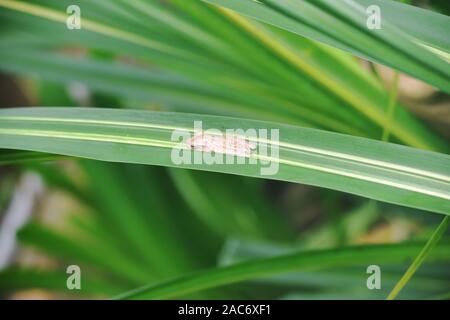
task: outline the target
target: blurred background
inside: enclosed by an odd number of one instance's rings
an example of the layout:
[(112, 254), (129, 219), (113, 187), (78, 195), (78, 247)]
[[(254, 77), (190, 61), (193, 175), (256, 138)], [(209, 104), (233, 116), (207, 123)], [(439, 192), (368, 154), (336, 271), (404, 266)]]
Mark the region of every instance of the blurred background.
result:
[[(421, 213), (417, 210), (385, 204), (330, 190), (302, 185), (214, 173), (54, 157), (41, 161), (33, 161), (33, 153), (22, 163), (8, 164), (9, 151), (0, 150), (3, 161), (0, 170), (0, 295), (6, 299), (51, 299), (108, 298), (137, 287), (199, 270), (306, 249), (335, 248), (357, 244), (388, 243), (427, 239), (441, 219), (439, 215)], [(65, 1), (38, 0), (25, 2), (64, 14), (69, 5), (76, 4), (81, 8), (82, 26), (81, 30), (69, 30), (60, 22), (45, 18), (45, 12), (27, 13), (0, 7), (0, 107), (39, 106), (83, 106), (163, 110), (228, 115), (282, 122), (377, 139), (381, 138), (383, 128), (349, 106), (349, 102), (330, 91), (307, 74), (291, 67), (245, 26), (249, 23), (281, 45), (285, 44), (322, 75), (340, 82), (352, 93), (358, 91), (366, 99), (385, 106), (395, 74), (392, 70), (273, 27), (228, 14), (196, 0), (126, 1)], [(405, 270), (406, 263), (383, 266), (382, 290), (368, 290), (366, 286), (366, 266), (297, 273), (252, 281), (201, 292), (182, 298), (231, 299), (383, 299)], [(448, 145), (450, 138), (450, 99), (447, 95), (418, 80), (402, 74), (399, 80), (397, 120), (414, 124), (437, 145)], [(448, 298), (450, 290), (450, 269), (447, 263), (426, 263), (401, 293), (399, 298)], [(82, 290), (66, 290), (67, 265), (79, 265), (82, 271)], [(445, 14), (449, 13), (448, 2), (431, 0), (412, 3)], [(92, 28), (109, 27), (102, 33), (83, 28), (83, 23)], [(393, 137), (391, 142), (404, 143)]]

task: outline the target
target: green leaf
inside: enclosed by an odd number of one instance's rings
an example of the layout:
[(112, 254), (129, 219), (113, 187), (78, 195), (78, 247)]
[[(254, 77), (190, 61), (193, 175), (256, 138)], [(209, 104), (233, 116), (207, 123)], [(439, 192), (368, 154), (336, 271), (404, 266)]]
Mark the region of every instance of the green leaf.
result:
[[(271, 277), (259, 278), (250, 281), (255, 284), (264, 284), (295, 291), (297, 295), (301, 294), (307, 298), (312, 294), (312, 288), (323, 293), (329, 293), (336, 294), (335, 298), (341, 296), (352, 299), (375, 299), (384, 299), (389, 292), (404, 272), (405, 264), (383, 264), (379, 265), (382, 271), (382, 290), (367, 290), (364, 285), (367, 279), (367, 273), (361, 271), (366, 269), (367, 265), (362, 264), (328, 270), (310, 271), (304, 271), (282, 274)], [(271, 243), (263, 243), (244, 241), (240, 239), (233, 238), (228, 240), (223, 249), (219, 261), (219, 266), (226, 266), (256, 259), (267, 258), (304, 250), (304, 246), (282, 246)], [(409, 283), (407, 288), (401, 295), (401, 299), (409, 299), (429, 297), (446, 292), (448, 287), (446, 280), (450, 275), (446, 262), (424, 265)]]
[[(425, 48), (423, 38), (427, 38), (427, 45), (431, 44), (435, 48), (447, 49), (443, 53), (448, 55), (448, 40), (439, 40), (447, 36), (441, 30), (450, 26), (450, 18), (429, 12), (425, 15), (421, 15), (422, 28), (432, 28), (418, 37), (417, 27), (417, 21), (412, 19), (407, 13), (412, 12), (417, 17), (417, 10), (410, 6), (400, 4), (388, 7), (397, 14), (382, 15), (382, 29), (369, 30), (366, 25), (368, 15), (366, 11), (367, 2), (359, 3), (355, 0), (341, 1), (319, 0), (312, 1), (302, 0), (281, 1), (275, 0), (263, 0), (258, 2), (251, 0), (203, 0), (209, 3), (227, 8), (261, 21), (344, 50), (363, 58), (383, 64), (404, 72), (427, 82), (446, 92), (450, 92), (450, 70), (448, 62), (432, 51)], [(384, 2), (380, 0), (373, 0), (369, 4), (382, 6)], [(405, 21), (409, 21), (407, 26), (416, 24), (409, 35), (409, 28), (405, 28)], [(440, 36), (437, 41), (428, 35)], [(401, 27), (396, 24), (395, 20), (401, 20)]]
[(401, 278), (392, 290), (388, 296), (386, 300), (393, 300), (399, 293), (408, 282), (417, 270), (422, 264), (430, 253), (438, 243), (446, 231), (449, 225), (450, 221), (450, 217), (447, 215), (439, 225), (425, 245)]
[[(0, 111), (0, 147), (60, 154), (109, 161), (159, 165), (175, 167), (171, 154), (180, 141), (172, 141), (171, 136), (175, 129), (188, 135), (194, 131), (194, 121), (203, 121), (203, 131), (210, 128), (223, 129), (254, 129), (279, 130), (280, 142), (259, 138), (259, 151), (251, 156), (257, 164), (213, 164), (183, 164), (178, 167), (220, 172), (302, 183), (343, 191), (379, 200), (446, 214), (450, 214), (450, 178), (447, 171), (450, 166), (450, 156), (442, 154), (376, 141), (317, 130), (267, 122), (234, 118), (190, 114), (85, 108), (15, 108)], [(261, 175), (261, 168), (268, 166), (268, 162), (279, 169), (274, 175)], [(263, 144), (269, 145), (269, 154), (261, 154)], [(279, 148), (279, 156), (274, 156), (272, 148)], [(191, 150), (184, 143), (184, 153)], [(202, 156), (201, 152), (195, 151), (197, 155)]]
[[(449, 20), (448, 16), (413, 6), (400, 3), (396, 1), (380, 0), (375, 3), (381, 8), (382, 17), (383, 17), (406, 33), (414, 37), (424, 43), (435, 48), (448, 52), (450, 51), (450, 39), (448, 36)], [(374, 0), (358, 0), (358, 2), (366, 7), (375, 4)]]
[[(145, 286), (117, 296), (116, 299), (160, 299), (176, 297), (201, 290), (258, 278), (266, 277), (284, 273), (325, 269), (362, 264), (371, 264), (394, 263), (402, 262), (415, 256), (420, 250), (423, 244), (409, 243), (404, 244), (359, 246), (349, 247), (338, 249), (299, 252), (292, 254), (246, 262), (227, 267), (209, 270), (178, 278), (155, 285)], [(435, 248), (430, 257), (436, 260), (450, 260), (450, 244), (447, 242)]]
[[(45, 1), (34, 3), (1, 0), (0, 5), (10, 8), (0, 12), (1, 19), (6, 21), (5, 34), (0, 34), (0, 68), (17, 73), (37, 75), (60, 83), (82, 82), (92, 89), (105, 91), (123, 97), (152, 103), (164, 109), (248, 117), (259, 119), (320, 128), (365, 137), (378, 138), (381, 134), (380, 128), (388, 127), (394, 141), (420, 148), (438, 151), (445, 150), (445, 143), (402, 108), (397, 106), (391, 122), (386, 115), (387, 95), (382, 86), (350, 55), (277, 28), (272, 28), (224, 10), (218, 10), (196, 0), (176, 1), (161, 5), (156, 1), (147, 1), (145, 6), (155, 7), (166, 16), (170, 17), (171, 23), (166, 24), (125, 1), (115, 3), (82, 1), (84, 21), (89, 22), (86, 28), (72, 32), (65, 27), (65, 8), (71, 1)], [(63, 58), (50, 52), (65, 47), (100, 49), (116, 57), (127, 56), (127, 63), (107, 63), (71, 57)], [(129, 37), (133, 33), (140, 39), (148, 38), (158, 43), (156, 47)], [(375, 41), (365, 49), (371, 52), (377, 50), (379, 43)], [(180, 25), (196, 29), (195, 34), (187, 33)], [(209, 38), (215, 41), (204, 41), (206, 31)], [(139, 62), (139, 68), (131, 65)], [(438, 68), (445, 71), (447, 65)]]

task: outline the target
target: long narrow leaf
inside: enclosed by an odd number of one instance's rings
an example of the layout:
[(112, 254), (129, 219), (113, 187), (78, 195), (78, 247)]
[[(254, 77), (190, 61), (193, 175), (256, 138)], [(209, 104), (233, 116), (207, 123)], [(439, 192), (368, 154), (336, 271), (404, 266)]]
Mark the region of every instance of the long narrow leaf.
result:
[[(402, 262), (414, 256), (421, 248), (421, 244), (407, 243), (406, 244), (386, 245), (360, 246), (326, 250), (300, 252), (293, 254), (241, 263), (227, 267), (209, 270), (178, 278), (155, 285), (145, 286), (118, 296), (117, 299), (159, 299), (183, 296), (183, 295), (205, 289), (247, 280), (291, 272), (296, 272), (305, 270), (309, 271), (330, 268), (348, 266), (367, 263), (371, 264), (394, 263)], [(449, 244), (445, 243), (438, 247), (432, 254), (434, 259), (441, 260), (449, 260)]]
[[(448, 170), (450, 166), (450, 156), (372, 140), (311, 129), (245, 119), (190, 114), (85, 108), (15, 108), (0, 111), (0, 148), (27, 150), (90, 158), (99, 160), (171, 166), (236, 174), (302, 183), (334, 189), (388, 202), (450, 215), (450, 178)], [(176, 145), (190, 152), (188, 145), (172, 140), (174, 130), (185, 133), (194, 133), (194, 121), (203, 121), (203, 131), (209, 128), (224, 129), (254, 129), (279, 130), (280, 142), (260, 137), (254, 141), (260, 145), (259, 150), (251, 155), (255, 163), (231, 164), (184, 163), (178, 166), (172, 160), (172, 153)], [(275, 171), (273, 175), (262, 175), (262, 168), (271, 165)], [(263, 144), (269, 145), (269, 152), (261, 153)], [(272, 152), (279, 149), (279, 156)], [(202, 156), (201, 152), (195, 151), (197, 155)]]
[[(265, 0), (256, 2), (252, 0), (203, 0), (209, 3), (225, 7), (245, 15), (292, 32), (330, 45), (339, 48), (366, 59), (386, 65), (410, 74), (427, 82), (445, 91), (450, 93), (450, 70), (447, 62), (435, 53), (426, 49), (417, 37), (417, 31), (408, 34), (408, 29), (401, 29), (395, 23), (393, 19), (398, 19), (398, 15), (390, 15), (382, 16), (382, 29), (369, 30), (366, 25), (369, 16), (366, 12), (366, 3), (355, 0), (317, 0), (313, 1), (301, 0)], [(436, 34), (442, 33), (442, 24), (450, 27), (450, 19), (438, 14), (429, 13), (422, 19), (433, 20), (435, 16), (441, 23)], [(402, 16), (403, 26), (407, 18), (410, 24), (417, 24), (417, 21), (406, 15), (409, 7), (403, 4)], [(384, 5), (381, 0), (372, 0), (370, 5)], [(443, 49), (442, 41), (437, 41), (434, 47)], [(434, 40), (428, 37), (428, 44)], [(429, 27), (436, 26), (433, 22)], [(412, 29), (417, 30), (417, 26)], [(447, 55), (447, 51), (442, 51)]]

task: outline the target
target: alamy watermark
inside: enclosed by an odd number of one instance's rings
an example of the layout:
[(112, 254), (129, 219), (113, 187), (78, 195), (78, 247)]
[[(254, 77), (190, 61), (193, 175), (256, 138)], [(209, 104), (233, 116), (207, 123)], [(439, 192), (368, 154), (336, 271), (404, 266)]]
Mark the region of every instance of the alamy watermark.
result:
[(237, 164), (260, 165), (260, 175), (275, 175), (279, 169), (279, 129), (228, 129), (222, 130), (211, 128), (204, 130), (202, 121), (194, 121), (194, 132), (183, 130), (176, 130), (172, 132), (171, 140), (178, 143), (172, 150), (171, 155), (172, 162), (177, 165), (188, 164), (204, 164), (208, 165), (223, 164)]
[(375, 5), (370, 5), (372, 6), (367, 7), (366, 12), (367, 16), (366, 25), (368, 29), (373, 30), (378, 30), (382, 28), (381, 21), (381, 9), (379, 6)]
[(68, 16), (66, 21), (66, 25), (69, 30), (76, 30), (81, 29), (81, 10), (79, 6), (77, 5), (69, 5), (66, 10), (66, 13), (70, 16)]
[(72, 290), (81, 290), (81, 270), (79, 266), (77, 265), (69, 265), (66, 270), (66, 273), (69, 274), (69, 275), (66, 281), (66, 285), (67, 289)]
[(379, 289), (377, 290), (381, 289), (381, 268), (377, 265), (369, 265), (366, 270), (366, 273), (371, 275), (367, 278), (366, 285), (369, 290)]

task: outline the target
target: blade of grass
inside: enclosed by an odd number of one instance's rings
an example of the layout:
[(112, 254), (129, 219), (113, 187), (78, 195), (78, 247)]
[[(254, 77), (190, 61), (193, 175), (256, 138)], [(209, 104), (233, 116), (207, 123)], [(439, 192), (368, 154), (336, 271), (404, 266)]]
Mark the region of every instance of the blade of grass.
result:
[[(105, 25), (99, 23), (85, 18), (83, 18), (83, 28), (112, 37), (139, 45), (143, 46), (150, 49), (161, 51), (165, 53), (174, 54), (180, 56), (189, 55), (189, 52), (181, 52), (156, 42), (144, 37)], [(0, 0), (0, 6), (38, 16), (65, 24), (68, 16), (65, 13), (23, 1), (4, 0)]]
[[(447, 92), (450, 90), (448, 64), (438, 56), (421, 46), (419, 40), (412, 35), (407, 34), (409, 29), (401, 29), (389, 18), (393, 16), (383, 16), (382, 30), (369, 30), (366, 26), (367, 18), (366, 7), (356, 1), (325, 1), (321, 0), (313, 1), (300, 0), (284, 1), (265, 0), (256, 2), (251, 0), (203, 0), (209, 3), (231, 9), (239, 13), (303, 36), (310, 38), (347, 51), (363, 58), (383, 64), (412, 75), (430, 83)], [(429, 25), (434, 29), (438, 29), (435, 35), (442, 34), (443, 27), (436, 27), (432, 17), (437, 16), (436, 20), (443, 21), (448, 30), (448, 17), (446, 17), (428, 12), (426, 19), (431, 21)], [(401, 10), (402, 20), (412, 24), (416, 23), (406, 13), (411, 6), (398, 4), (405, 10)], [(374, 5), (383, 2), (375, 0), (370, 3)], [(435, 47), (442, 47), (440, 41)], [(428, 40), (434, 41), (428, 36)], [(411, 28), (416, 30), (417, 26)]]
[[(278, 287), (288, 288), (298, 292), (302, 292), (306, 295), (311, 294), (311, 286), (321, 291), (330, 291), (335, 290), (343, 294), (348, 290), (358, 290), (361, 294), (369, 291), (369, 298), (384, 299), (404, 272), (404, 264), (382, 264), (382, 290), (367, 290), (363, 285), (367, 279), (367, 274), (360, 271), (366, 269), (367, 265), (358, 265), (327, 270), (294, 272), (265, 278), (251, 280), (251, 284), (266, 284)], [(284, 254), (293, 253), (306, 247), (295, 245), (281, 245), (265, 242), (251, 242), (240, 239), (232, 238), (227, 241), (218, 262), (220, 267), (252, 260), (277, 256)], [(438, 263), (434, 262), (422, 267), (409, 284), (407, 290), (402, 292), (402, 298), (409, 298), (413, 293), (422, 299), (446, 291), (448, 286), (446, 281), (450, 275), (447, 262)], [(325, 247), (330, 248), (336, 245), (334, 240)], [(310, 248), (317, 251), (317, 245)], [(352, 222), (351, 216), (348, 221)]]
[[(279, 100), (270, 102), (274, 98), (269, 96), (263, 99), (255, 94), (246, 93), (245, 102), (238, 98), (241, 94), (234, 90), (230, 90), (225, 95), (207, 84), (201, 86), (182, 77), (160, 71), (148, 69), (144, 71), (140, 68), (128, 66), (63, 57), (43, 52), (21, 53), (13, 53), (0, 50), (0, 64), (4, 70), (20, 73), (36, 72), (46, 79), (65, 83), (82, 82), (97, 91), (121, 95), (121, 97), (147, 101), (151, 98), (152, 103), (166, 105), (175, 110), (193, 110), (234, 115), (240, 114), (257, 118), (270, 119), (298, 125), (310, 126), (310, 120), (319, 125), (326, 124), (330, 129), (350, 134), (365, 135), (361, 130), (354, 130), (347, 124), (340, 123), (329, 116), (325, 117), (318, 112), (312, 111), (299, 105), (294, 105)], [(271, 104), (279, 106), (275, 113)]]
[[(306, 251), (293, 254), (241, 263), (231, 266), (204, 271), (181, 277), (155, 285), (148, 285), (119, 295), (115, 299), (159, 299), (179, 297), (189, 293), (248, 280), (285, 273), (292, 272), (316, 270), (368, 263), (374, 264), (402, 262), (414, 256), (421, 249), (421, 244), (407, 243), (406, 244), (359, 246), (328, 250)], [(430, 255), (439, 260), (450, 260), (449, 244), (445, 244), (433, 251)]]
[[(429, 45), (450, 52), (450, 39), (448, 36), (448, 30), (449, 24), (448, 17), (435, 11), (427, 10), (414, 6), (408, 6), (400, 4), (395, 1), (377, 1), (383, 16), (384, 17), (401, 29), (407, 32), (415, 38)], [(375, 3), (371, 0), (359, 0), (357, 1), (367, 7)], [(410, 4), (411, 1), (402, 1), (405, 3)]]
[(387, 300), (392, 300), (396, 298), (399, 293), (405, 286), (417, 270), (431, 253), (435, 248), (439, 241), (441, 239), (448, 227), (450, 222), (450, 217), (446, 216), (442, 221), (420, 252), (409, 267), (402, 277), (395, 286), (390, 293), (387, 298)]
[[(303, 183), (349, 192), (374, 199), (446, 214), (450, 214), (450, 177), (448, 171), (450, 156), (371, 140), (322, 131), (267, 122), (243, 119), (190, 114), (124, 110), (84, 108), (15, 108), (0, 111), (0, 147), (54, 153), (110, 161), (149, 164), (213, 171)], [(279, 156), (256, 154), (251, 155), (258, 164), (223, 164), (209, 165), (204, 163), (175, 165), (171, 157), (173, 148), (180, 143), (171, 139), (174, 129), (187, 134), (194, 132), (194, 121), (203, 121), (203, 128), (252, 129), (276, 129), (280, 131), (281, 142), (260, 138), (254, 141), (279, 149)], [(257, 160), (265, 160), (279, 165), (275, 175), (261, 175), (261, 169), (264, 165)], [(185, 144), (180, 147), (190, 149)]]

